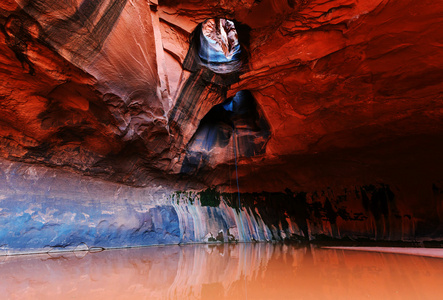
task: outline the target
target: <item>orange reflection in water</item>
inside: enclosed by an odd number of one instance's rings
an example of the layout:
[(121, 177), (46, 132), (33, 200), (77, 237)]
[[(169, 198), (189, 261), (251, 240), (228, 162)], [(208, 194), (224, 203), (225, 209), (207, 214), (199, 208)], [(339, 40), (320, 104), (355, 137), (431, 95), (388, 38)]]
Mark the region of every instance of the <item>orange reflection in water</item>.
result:
[(170, 246), (108, 251), (91, 254), (84, 253), (66, 254), (51, 257), (47, 255), (12, 257), (0, 257), (0, 299), (443, 299), (443, 259), (408, 255), (333, 249), (320, 249), (277, 244), (240, 244), (236, 245), (202, 245)]

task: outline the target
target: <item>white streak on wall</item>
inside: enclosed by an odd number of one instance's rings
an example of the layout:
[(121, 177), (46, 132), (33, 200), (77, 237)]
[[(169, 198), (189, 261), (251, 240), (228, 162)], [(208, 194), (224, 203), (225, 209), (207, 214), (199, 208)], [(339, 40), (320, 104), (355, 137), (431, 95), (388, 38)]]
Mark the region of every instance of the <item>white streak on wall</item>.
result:
[[(253, 212), (250, 208), (243, 207), (241, 211), (235, 208), (229, 207), (222, 198), (218, 207), (206, 206), (202, 206), (198, 194), (190, 192), (191, 193), (176, 193), (171, 198), (171, 203), (174, 207), (177, 213), (180, 224), (181, 238), (181, 243), (189, 243), (214, 242), (211, 238), (216, 238), (219, 233), (223, 233), (223, 242), (228, 242), (233, 235), (235, 240), (241, 242), (262, 241), (270, 241), (272, 238), (271, 230), (266, 226), (261, 216), (257, 211)], [(220, 239), (216, 242), (222, 242)]]

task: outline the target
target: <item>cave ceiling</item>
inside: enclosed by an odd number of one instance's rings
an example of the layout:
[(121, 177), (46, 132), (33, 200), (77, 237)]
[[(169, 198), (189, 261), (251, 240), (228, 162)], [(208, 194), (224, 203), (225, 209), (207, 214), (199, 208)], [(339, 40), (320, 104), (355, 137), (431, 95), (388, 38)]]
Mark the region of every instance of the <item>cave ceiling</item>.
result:
[[(146, 186), (152, 183), (174, 186), (178, 189), (218, 186), (222, 189), (233, 190), (236, 160), (242, 190), (254, 191), (379, 182), (442, 182), (443, 122), (443, 5), (437, 1), (338, 0), (328, 1), (305, 0), (163, 1), (102, 1), (7, 0), (0, 2), (0, 156), (5, 159), (68, 169), (85, 175), (135, 186)], [(207, 19), (214, 19), (226, 37), (223, 52), (235, 60), (219, 62), (200, 53)]]

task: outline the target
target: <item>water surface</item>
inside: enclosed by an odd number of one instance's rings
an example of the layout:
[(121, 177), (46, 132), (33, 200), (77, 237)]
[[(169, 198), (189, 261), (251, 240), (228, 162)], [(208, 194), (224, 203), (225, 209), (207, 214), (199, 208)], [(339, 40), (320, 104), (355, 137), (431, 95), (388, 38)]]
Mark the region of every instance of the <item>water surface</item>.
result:
[(277, 244), (260, 244), (170, 246), (108, 251), (97, 253), (84, 252), (44, 255), (9, 257), (0, 257), (0, 299), (6, 299), (443, 299), (443, 259), (413, 255), (334, 249), (324, 249)]

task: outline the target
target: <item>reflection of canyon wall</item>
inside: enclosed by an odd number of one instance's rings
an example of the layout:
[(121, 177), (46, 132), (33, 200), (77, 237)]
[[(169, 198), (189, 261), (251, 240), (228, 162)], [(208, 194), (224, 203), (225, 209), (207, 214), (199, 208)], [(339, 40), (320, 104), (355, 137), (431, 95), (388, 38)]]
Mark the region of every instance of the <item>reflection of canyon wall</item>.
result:
[(83, 252), (69, 253), (57, 256), (41, 255), (33, 257), (11, 257), (0, 260), (0, 292), (9, 299), (27, 298), (42, 299), (42, 294), (53, 300), (57, 295), (66, 298), (73, 296), (81, 298), (112, 299), (135, 299), (159, 299), (165, 297), (175, 299), (183, 299), (184, 294), (189, 299), (200, 298), (207, 288), (213, 285), (222, 293), (232, 288), (246, 275), (249, 280), (257, 277), (261, 267), (265, 266), (275, 253), (273, 245), (242, 245), (194, 246), (173, 246), (111, 251), (106, 251), (101, 253), (87, 254)]
[(2, 258), (0, 262), (0, 293), (8, 299), (68, 299), (73, 298), (84, 299), (88, 298), (101, 299), (246, 299), (361, 299), (365, 298), (384, 299), (398, 298), (403, 299), (438, 299), (443, 292), (441, 284), (443, 260), (413, 256), (297, 247), (277, 244), (258, 244), (220, 245), (216, 246), (202, 245), (155, 247), (139, 249), (106, 251), (100, 253), (88, 254), (80, 252), (54, 256), (45, 255)]

